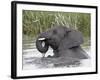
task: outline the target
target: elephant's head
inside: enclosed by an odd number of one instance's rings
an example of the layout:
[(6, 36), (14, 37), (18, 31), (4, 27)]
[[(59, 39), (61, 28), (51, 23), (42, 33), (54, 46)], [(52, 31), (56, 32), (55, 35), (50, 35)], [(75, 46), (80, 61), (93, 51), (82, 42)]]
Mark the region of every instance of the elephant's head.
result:
[(83, 38), (80, 32), (75, 30), (73, 30), (69, 28), (62, 26), (58, 26), (60, 27), (53, 27), (53, 28), (48, 30), (48, 31), (41, 33), (38, 37), (36, 41), (36, 46), (38, 50), (42, 53), (46, 53), (48, 50), (48, 49), (50, 45), (53, 50), (58, 50), (70, 48), (77, 46), (79, 46), (82, 42), (83, 44)]

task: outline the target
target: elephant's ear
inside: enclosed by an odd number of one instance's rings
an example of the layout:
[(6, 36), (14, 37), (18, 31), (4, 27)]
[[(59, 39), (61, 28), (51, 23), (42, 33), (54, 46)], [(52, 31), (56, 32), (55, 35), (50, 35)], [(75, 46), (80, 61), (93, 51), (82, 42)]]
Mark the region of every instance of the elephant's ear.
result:
[(70, 30), (70, 28), (66, 33), (66, 34), (62, 40), (60, 44), (59, 49), (65, 49), (72, 48), (77, 46), (81, 46), (79, 45), (83, 43), (83, 38), (82, 34), (78, 31), (74, 30)]

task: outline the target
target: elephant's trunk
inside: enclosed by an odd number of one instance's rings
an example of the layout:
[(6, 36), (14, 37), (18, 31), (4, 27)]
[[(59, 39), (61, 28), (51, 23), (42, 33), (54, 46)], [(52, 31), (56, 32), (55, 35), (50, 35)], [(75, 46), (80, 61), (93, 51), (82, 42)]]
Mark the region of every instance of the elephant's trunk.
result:
[[(47, 43), (45, 38), (38, 38), (36, 41), (36, 47), (40, 52), (45, 54), (48, 50), (49, 46)], [(43, 45), (43, 43), (44, 43), (44, 44)]]

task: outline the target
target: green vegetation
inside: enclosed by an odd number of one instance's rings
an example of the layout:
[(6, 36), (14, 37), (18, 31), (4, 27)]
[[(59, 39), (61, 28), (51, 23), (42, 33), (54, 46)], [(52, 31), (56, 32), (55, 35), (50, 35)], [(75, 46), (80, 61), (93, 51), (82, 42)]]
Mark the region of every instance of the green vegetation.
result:
[(23, 34), (29, 36), (34, 37), (38, 35), (40, 33), (46, 30), (47, 30), (55, 25), (62, 25), (73, 28), (74, 29), (76, 29), (82, 32), (85, 38), (89, 38), (90, 40), (90, 25), (91, 27), (90, 23), (91, 19), (90, 16), (92, 16), (88, 13), (83, 13), (67, 12), (54, 12), (40, 11), (24, 10), (23, 11)]

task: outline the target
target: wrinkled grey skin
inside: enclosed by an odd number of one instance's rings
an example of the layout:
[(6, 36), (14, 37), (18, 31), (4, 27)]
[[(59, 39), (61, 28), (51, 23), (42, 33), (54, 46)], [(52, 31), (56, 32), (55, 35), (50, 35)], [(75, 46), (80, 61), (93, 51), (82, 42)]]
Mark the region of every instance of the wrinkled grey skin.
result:
[[(81, 59), (87, 59), (88, 57), (88, 56), (85, 52), (80, 46), (83, 42), (83, 37), (81, 33), (82, 32), (80, 32), (76, 30), (71, 29), (63, 26), (56, 26), (58, 27), (53, 27), (53, 28), (45, 32), (41, 33), (38, 37), (36, 41), (36, 46), (38, 50), (42, 53), (46, 53), (48, 50), (49, 46), (53, 49), (54, 55), (53, 57), (69, 57)], [(43, 48), (42, 46), (42, 42), (45, 42), (45, 46)], [(38, 40), (42, 38), (46, 38), (43, 40)]]

